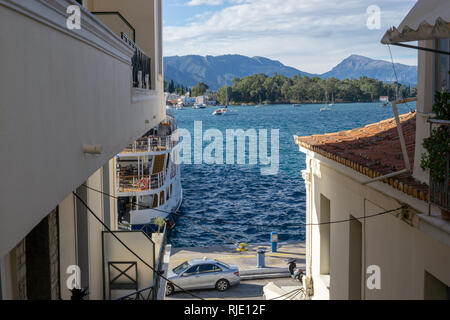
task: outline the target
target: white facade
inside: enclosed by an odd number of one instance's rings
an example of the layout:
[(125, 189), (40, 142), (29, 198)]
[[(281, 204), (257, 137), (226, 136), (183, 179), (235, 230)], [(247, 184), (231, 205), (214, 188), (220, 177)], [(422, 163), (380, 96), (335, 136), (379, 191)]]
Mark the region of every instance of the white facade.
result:
[[(117, 33), (85, 8), (81, 8), (81, 29), (67, 29), (67, 7), (78, 4), (71, 0), (44, 0), (40, 1), (18, 0), (0, 0), (0, 38), (7, 39), (0, 51), (0, 146), (2, 150), (0, 211), (2, 222), (0, 229), (1, 288), (3, 299), (27, 299), (27, 294), (35, 297), (23, 282), (22, 266), (26, 266), (25, 256), (20, 248), (26, 245), (26, 240), (41, 228), (51, 212), (56, 212), (58, 219), (58, 231), (49, 225), (49, 233), (55, 230), (59, 237), (59, 265), (51, 265), (50, 277), (57, 280), (58, 288), (50, 288), (65, 300), (70, 297), (66, 284), (68, 266), (79, 265), (83, 267), (82, 281), (89, 289), (90, 299), (103, 299), (102, 240), (103, 227), (71, 194), (75, 190), (111, 229), (117, 229), (116, 203), (113, 198), (98, 193), (115, 194), (115, 156), (128, 145), (159, 123), (165, 116), (162, 70), (161, 27), (161, 1), (147, 1), (152, 19), (140, 29), (140, 20), (134, 20), (133, 12), (139, 12), (138, 0), (127, 1), (117, 8), (110, 0), (108, 9), (103, 3), (102, 9), (111, 11), (128, 9), (130, 23), (135, 23), (137, 32), (142, 35), (154, 34), (137, 43), (152, 58), (151, 89), (134, 88), (132, 84), (131, 59), (135, 50), (123, 41)], [(96, 0), (84, 1), (87, 7), (96, 5)], [(54, 268), (58, 269), (59, 277), (55, 276)], [(84, 184), (97, 191), (85, 189)]]
[[(307, 227), (307, 260), (307, 275), (313, 282), (313, 299), (424, 299), (432, 292), (427, 281), (430, 275), (449, 286), (450, 278), (448, 271), (450, 267), (450, 225), (437, 217), (426, 217), (427, 206), (425, 202), (415, 199), (381, 182), (366, 186), (361, 183), (368, 180), (364, 175), (304, 148), (300, 150), (307, 154), (307, 170), (302, 174), (305, 180), (307, 193), (307, 224), (315, 224)], [(366, 283), (372, 274), (367, 272), (371, 266), (380, 267), (381, 289), (369, 289)], [(363, 218), (401, 207), (404, 203), (410, 206), (408, 217), (401, 217), (401, 211), (376, 217)], [(321, 222), (348, 220), (352, 218), (361, 218), (357, 221), (318, 226)], [(355, 263), (361, 267), (355, 269)]]

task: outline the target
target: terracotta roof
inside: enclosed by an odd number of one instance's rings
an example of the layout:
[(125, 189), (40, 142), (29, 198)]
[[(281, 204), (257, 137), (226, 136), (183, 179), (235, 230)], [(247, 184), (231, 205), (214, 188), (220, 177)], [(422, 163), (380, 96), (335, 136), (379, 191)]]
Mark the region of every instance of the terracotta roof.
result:
[[(400, 144), (395, 118), (391, 118), (383, 121), (347, 131), (302, 137), (295, 137), (296, 144), (319, 154), (353, 169), (371, 178), (379, 177), (405, 169), (404, 161)], [(410, 173), (406, 173), (395, 177), (382, 180), (393, 187), (416, 198), (426, 201), (428, 200), (428, 186), (414, 179)], [(416, 114), (413, 112), (400, 116), (410, 161), (413, 167), (415, 149), (416, 129)]]

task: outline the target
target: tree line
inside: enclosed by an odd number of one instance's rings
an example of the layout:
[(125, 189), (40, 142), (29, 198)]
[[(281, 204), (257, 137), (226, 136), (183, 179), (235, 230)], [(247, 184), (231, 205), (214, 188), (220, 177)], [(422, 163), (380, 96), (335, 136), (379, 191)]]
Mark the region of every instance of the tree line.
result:
[(401, 84), (393, 83), (387, 83), (366, 77), (362, 77), (359, 79), (349, 79), (341, 80), (334, 78), (322, 79), (318, 77), (303, 77), (298, 75), (291, 78), (277, 74), (271, 77), (264, 74), (257, 74), (240, 79), (238, 78), (233, 79), (231, 86), (225, 86), (219, 89), (217, 95), (218, 102), (221, 104), (226, 104), (227, 94), (228, 90), (228, 99), (229, 103), (240, 104), (252, 104), (265, 103), (274, 104), (297, 103), (322, 103), (334, 100), (336, 102), (369, 102), (378, 101), (380, 96), (389, 96), (391, 102), (398, 97), (415, 97), (417, 92), (416, 87), (412, 88)]

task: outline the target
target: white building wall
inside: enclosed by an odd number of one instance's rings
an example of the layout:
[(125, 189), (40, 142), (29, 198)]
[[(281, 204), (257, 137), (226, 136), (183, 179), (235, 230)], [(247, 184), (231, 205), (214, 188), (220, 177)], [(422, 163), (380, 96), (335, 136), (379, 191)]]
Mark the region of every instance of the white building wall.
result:
[[(363, 299), (424, 299), (424, 292), (425, 270), (447, 285), (450, 285), (450, 276), (448, 272), (450, 265), (450, 248), (446, 245), (418, 229), (418, 220), (415, 216), (411, 222), (405, 221), (392, 214), (369, 218), (361, 220), (363, 226), (362, 261), (362, 268), (361, 291)], [(331, 221), (336, 221), (349, 219), (350, 215), (357, 217), (369, 216), (400, 207), (403, 203), (389, 195), (376, 190), (368, 186), (364, 186), (354, 178), (338, 171), (331, 161), (326, 163), (314, 159), (312, 167), (312, 186), (313, 202), (308, 209), (312, 211), (312, 223), (319, 223), (320, 199), (321, 193), (331, 201)], [(307, 264), (311, 259), (315, 299), (339, 299), (349, 299), (349, 222), (331, 225), (331, 232), (330, 290), (326, 290), (327, 277), (320, 274), (320, 234), (318, 226), (312, 226), (312, 232), (307, 228), (307, 239), (312, 238), (311, 249), (307, 246)], [(367, 267), (373, 265), (381, 267), (381, 290), (370, 290), (366, 287)]]
[[(7, 39), (0, 51), (0, 146), (2, 153), (1, 179), (0, 184), (2, 223), (0, 227), (0, 256), (7, 254), (22, 239), (51, 211), (90, 176), (130, 143), (158, 124), (165, 116), (162, 87), (157, 85), (158, 91), (131, 89), (131, 57), (134, 51), (125, 45), (115, 34), (102, 24), (98, 23), (87, 11), (82, 11), (82, 30), (74, 31), (66, 28), (66, 8), (74, 2), (67, 0), (37, 1), (19, 0), (0, 0), (0, 39)], [(83, 154), (83, 145), (97, 145), (103, 147), (100, 155)], [(22, 201), (24, 193), (28, 195), (27, 202)]]

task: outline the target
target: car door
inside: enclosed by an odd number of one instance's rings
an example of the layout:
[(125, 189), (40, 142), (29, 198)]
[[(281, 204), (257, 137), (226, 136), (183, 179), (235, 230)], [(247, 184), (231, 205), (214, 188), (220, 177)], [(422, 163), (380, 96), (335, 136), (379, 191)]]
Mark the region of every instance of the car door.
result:
[(198, 278), (201, 288), (214, 288), (217, 281), (221, 279), (220, 277), (221, 269), (217, 266), (213, 264), (205, 264), (200, 266), (199, 271), (199, 278)]
[(198, 287), (199, 277), (199, 271), (200, 265), (195, 265), (197, 266), (193, 266), (187, 270), (181, 275), (177, 281), (177, 284), (181, 287), (185, 289), (195, 289), (200, 287)]

